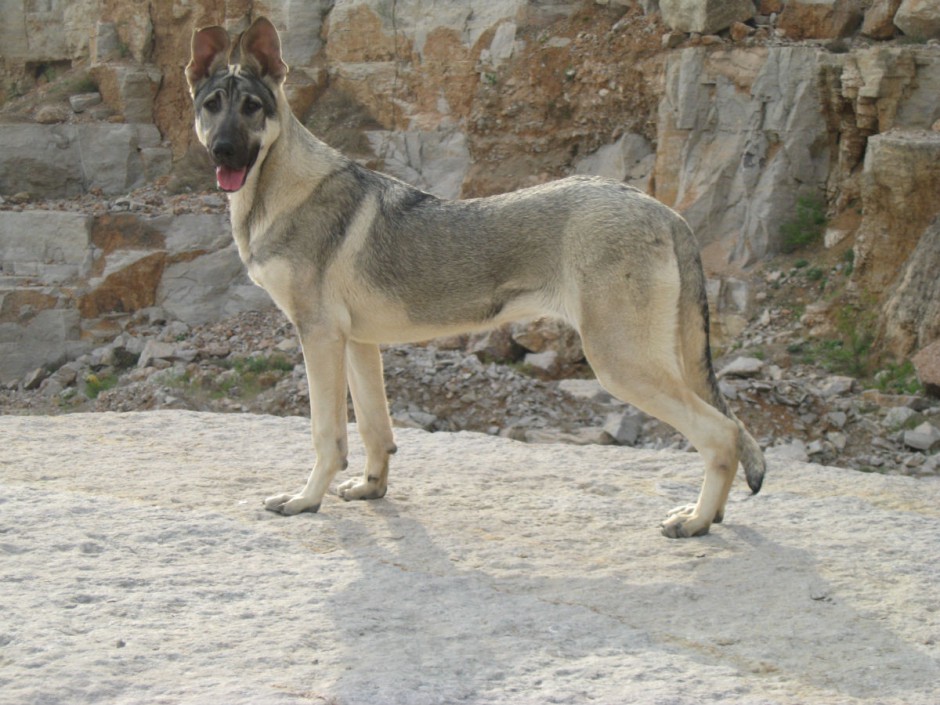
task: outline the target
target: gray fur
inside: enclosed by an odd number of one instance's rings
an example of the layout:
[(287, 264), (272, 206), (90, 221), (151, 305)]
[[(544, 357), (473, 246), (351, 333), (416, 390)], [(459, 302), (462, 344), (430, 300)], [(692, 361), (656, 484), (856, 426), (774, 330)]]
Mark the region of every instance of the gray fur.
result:
[[(222, 28), (208, 28), (193, 35), (193, 58), (186, 72), (195, 101), (197, 134), (221, 166), (248, 167), (243, 184), (231, 194), (233, 235), (251, 276), (266, 289), (299, 329), (309, 383), (316, 466), (301, 493), (275, 495), (264, 506), (287, 515), (317, 509), (333, 477), (346, 464), (346, 389), (351, 393), (366, 451), (366, 466), (361, 479), (342, 483), (338, 493), (346, 499), (373, 499), (386, 495), (389, 456), (395, 448), (386, 402), (378, 344), (479, 329), (520, 318), (547, 314), (564, 319), (580, 331), (586, 356), (603, 384), (616, 396), (677, 427), (700, 450), (707, 469), (698, 503), (675, 510), (661, 525), (669, 537), (699, 536), (724, 517), (725, 502), (740, 459), (752, 491), (758, 492), (765, 468), (761, 450), (721, 396), (711, 362), (704, 277), (694, 235), (678, 214), (643, 193), (615, 181), (593, 177), (573, 177), (504, 195), (460, 201), (444, 201), (391, 177), (363, 168), (316, 139), (291, 114), (281, 85), (286, 74), (274, 25), (261, 18), (241, 37), (239, 49), (245, 67), (225, 64), (232, 49)], [(246, 111), (250, 99), (265, 104)], [(220, 142), (236, 149), (214, 149)]]

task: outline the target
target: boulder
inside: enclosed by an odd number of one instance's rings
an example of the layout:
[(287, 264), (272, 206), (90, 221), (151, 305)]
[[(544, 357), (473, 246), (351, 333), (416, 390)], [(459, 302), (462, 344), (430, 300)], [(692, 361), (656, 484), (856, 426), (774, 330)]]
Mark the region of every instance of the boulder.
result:
[(714, 34), (731, 26), (734, 22), (750, 20), (754, 15), (755, 7), (752, 0), (660, 0), (659, 5), (664, 23), (672, 29), (689, 33)]
[(877, 39), (891, 39), (897, 31), (893, 20), (902, 0), (874, 0), (870, 7), (866, 10), (861, 30), (863, 35)]
[(102, 276), (94, 279), (89, 284), (90, 290), (79, 298), (78, 307), (84, 319), (92, 318), (111, 313), (129, 313), (154, 305), (156, 294), (167, 260), (167, 254), (162, 251), (153, 252), (143, 251), (122, 251), (120, 255), (109, 258), (109, 267)]
[(829, 39), (849, 36), (858, 28), (863, 19), (861, 5), (855, 0), (788, 0), (778, 19), (778, 28), (784, 31), (788, 39)]
[(903, 0), (900, 5), (894, 17), (894, 24), (906, 35), (919, 39), (940, 38), (940, 5), (934, 0)]

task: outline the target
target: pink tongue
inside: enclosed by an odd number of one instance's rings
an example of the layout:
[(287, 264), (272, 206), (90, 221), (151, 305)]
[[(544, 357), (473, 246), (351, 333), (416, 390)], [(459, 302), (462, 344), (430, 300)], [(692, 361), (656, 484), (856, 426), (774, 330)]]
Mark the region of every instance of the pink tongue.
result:
[(217, 166), (216, 172), (218, 187), (225, 191), (232, 192), (239, 190), (243, 186), (248, 168), (236, 169), (238, 170), (228, 168), (221, 166)]

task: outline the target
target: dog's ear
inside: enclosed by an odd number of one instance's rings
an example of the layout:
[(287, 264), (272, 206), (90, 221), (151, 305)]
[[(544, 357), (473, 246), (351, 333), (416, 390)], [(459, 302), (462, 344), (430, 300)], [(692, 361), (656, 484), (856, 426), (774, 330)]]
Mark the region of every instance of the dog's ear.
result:
[(218, 25), (201, 29), (194, 32), (192, 40), (192, 58), (184, 71), (191, 91), (195, 95), (197, 85), (228, 63), (228, 53), (230, 41), (227, 31)]
[(278, 83), (282, 82), (288, 73), (288, 67), (281, 58), (281, 46), (278, 33), (273, 24), (264, 17), (260, 17), (249, 27), (240, 40), (241, 60), (247, 66), (255, 70), (260, 77), (268, 76)]

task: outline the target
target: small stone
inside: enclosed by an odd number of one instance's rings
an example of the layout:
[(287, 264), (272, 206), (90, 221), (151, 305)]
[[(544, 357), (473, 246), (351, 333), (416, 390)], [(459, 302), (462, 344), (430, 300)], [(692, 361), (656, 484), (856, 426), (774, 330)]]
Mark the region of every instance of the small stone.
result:
[(737, 377), (754, 377), (760, 374), (763, 368), (764, 364), (762, 360), (751, 357), (738, 357), (719, 371), (718, 377), (732, 376)]
[(39, 108), (34, 116), (37, 123), (44, 124), (52, 124), (61, 123), (67, 121), (69, 117), (69, 113), (63, 106), (57, 105), (44, 105)]
[(730, 35), (735, 42), (741, 42), (755, 32), (756, 29), (742, 22), (734, 22), (730, 28)]
[(812, 441), (806, 448), (806, 451), (809, 456), (820, 455), (825, 453), (828, 449), (826, 445), (822, 440), (817, 439)]
[(928, 422), (924, 422), (912, 430), (905, 431), (903, 436), (904, 444), (909, 447), (924, 451), (930, 451), (940, 446), (940, 431)]
[(43, 368), (37, 368), (25, 376), (23, 383), (23, 388), (26, 390), (30, 390), (37, 389), (41, 383), (48, 375), (47, 371)]
[(557, 352), (553, 350), (548, 350), (538, 353), (527, 353), (524, 359), (525, 364), (529, 366), (538, 372), (550, 376), (557, 374), (559, 370), (559, 357)]
[(826, 414), (826, 419), (830, 425), (840, 429), (843, 429), (848, 420), (846, 412), (837, 411), (833, 411)]
[(138, 362), (138, 367), (143, 368), (156, 365), (154, 363), (160, 360), (166, 361), (173, 358), (176, 348), (172, 343), (160, 342), (153, 339), (147, 341), (140, 355)]
[(923, 417), (917, 411), (905, 406), (890, 408), (882, 421), (882, 426), (889, 431), (896, 431), (905, 427), (909, 428), (923, 421)]
[(662, 47), (666, 49), (673, 49), (681, 45), (685, 40), (687, 35), (682, 32), (673, 31), (662, 35)]
[(826, 434), (827, 440), (831, 443), (836, 450), (841, 453), (846, 448), (848, 440), (846, 434), (839, 432), (830, 432)]
[(59, 394), (64, 390), (64, 386), (57, 379), (50, 377), (42, 382), (39, 389), (44, 396), (49, 397), (53, 397)]
[(793, 461), (808, 462), (809, 456), (806, 444), (799, 440), (790, 441), (792, 442), (770, 447), (765, 452), (765, 456), (769, 459), (773, 459), (789, 461)]
[(72, 109), (75, 113), (81, 113), (89, 108), (101, 103), (102, 99), (100, 92), (92, 92), (73, 95), (69, 98), (69, 102)]
[(571, 397), (604, 403), (609, 403), (613, 398), (596, 379), (565, 379), (558, 382), (558, 389)]
[(845, 376), (833, 375), (823, 380), (819, 387), (820, 396), (824, 398), (829, 398), (850, 393), (855, 385), (855, 379), (850, 377)]
[(940, 339), (924, 347), (913, 356), (912, 361), (919, 379), (928, 394), (932, 396), (940, 396)]
[(632, 446), (636, 444), (642, 430), (644, 419), (641, 413), (631, 409), (621, 412), (615, 412), (608, 415), (602, 430), (609, 435), (617, 445)]

